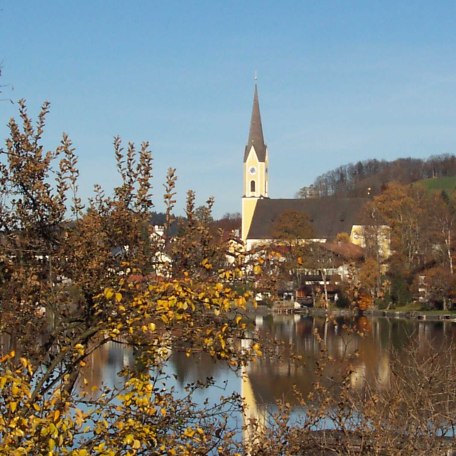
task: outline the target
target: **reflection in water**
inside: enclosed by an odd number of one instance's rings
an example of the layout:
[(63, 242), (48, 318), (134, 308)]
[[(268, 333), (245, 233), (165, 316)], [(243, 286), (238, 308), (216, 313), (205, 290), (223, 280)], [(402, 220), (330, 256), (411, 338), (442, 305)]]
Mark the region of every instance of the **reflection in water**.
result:
[[(189, 358), (183, 353), (173, 353), (164, 369), (164, 376), (168, 377), (167, 383), (181, 392), (187, 384), (212, 378), (221, 388), (203, 392), (215, 401), (217, 394), (226, 396), (231, 392), (243, 392), (250, 403), (252, 417), (259, 411), (283, 399), (294, 404), (294, 389), (305, 397), (311, 390), (316, 378), (315, 364), (321, 359), (322, 342), (326, 348), (330, 361), (326, 367), (325, 376), (335, 384), (342, 381), (343, 375), (350, 371), (349, 380), (353, 388), (360, 390), (367, 385), (377, 388), (387, 388), (389, 383), (391, 357), (406, 357), (404, 349), (409, 342), (414, 342), (424, 350), (430, 345), (436, 347), (443, 343), (456, 338), (456, 323), (444, 321), (438, 322), (429, 322), (395, 319), (362, 317), (354, 319), (274, 315), (256, 318), (256, 329), (261, 341), (273, 340), (275, 344), (263, 357), (252, 362), (243, 372), (237, 374), (222, 362), (216, 362), (204, 353)], [(132, 349), (121, 344), (111, 343), (104, 346), (91, 356), (82, 374), (87, 380), (87, 390), (94, 386), (117, 386), (120, 381), (118, 373), (122, 368), (135, 365), (135, 354)], [(7, 342), (1, 338), (2, 351), (6, 351)]]
[(387, 388), (390, 375), (390, 361), (392, 356), (406, 356), (405, 348), (411, 342), (416, 342), (419, 348), (424, 350), (430, 345), (437, 347), (445, 341), (453, 340), (456, 335), (456, 324), (449, 322), (428, 322), (394, 319), (361, 317), (357, 319), (329, 319), (314, 317), (267, 316), (257, 327), (261, 338), (272, 337), (274, 341), (282, 343), (280, 357), (265, 357), (249, 366), (248, 372), (257, 404), (267, 406), (283, 399), (293, 403), (293, 385), (305, 398), (311, 390), (316, 378), (315, 364), (321, 359), (321, 351), (324, 344), (329, 361), (325, 371), (326, 377), (336, 384), (341, 381), (347, 372), (351, 372), (349, 377), (352, 388), (361, 389), (367, 385), (377, 388)]
[[(164, 376), (168, 377), (167, 386), (173, 386), (177, 392), (183, 391), (186, 384), (212, 377), (220, 387), (202, 391), (201, 397), (214, 403), (222, 395), (227, 396), (232, 392), (243, 392), (248, 404), (248, 416), (260, 419), (265, 409), (283, 398), (294, 405), (293, 387), (304, 396), (309, 393), (316, 378), (315, 365), (321, 357), (323, 341), (330, 362), (326, 367), (326, 376), (335, 384), (341, 381), (344, 372), (350, 371), (349, 380), (353, 388), (360, 390), (367, 385), (377, 388), (387, 388), (389, 383), (391, 358), (406, 356), (405, 347), (412, 340), (423, 351), (430, 346), (437, 347), (456, 338), (456, 324), (450, 321), (430, 322), (395, 319), (362, 317), (354, 319), (295, 316), (276, 316), (256, 317), (255, 328), (261, 341), (273, 340), (276, 344), (266, 351), (266, 355), (252, 363), (238, 375), (224, 363), (216, 362), (204, 354), (189, 358), (183, 353), (173, 353), (164, 368)], [(117, 373), (125, 367), (136, 367), (137, 357), (132, 349), (122, 344), (108, 343), (92, 354), (82, 372), (82, 376), (88, 381), (85, 387), (81, 381), (80, 388), (88, 392), (95, 386), (117, 387), (121, 381)], [(0, 352), (4, 353), (17, 348), (7, 336), (0, 334)]]
[(122, 382), (118, 374), (123, 369), (127, 367), (133, 366), (134, 361), (133, 350), (126, 345), (110, 341), (103, 345), (91, 354), (88, 358), (85, 366), (81, 368), (81, 380), (78, 386), (80, 390), (89, 393), (96, 387), (99, 389), (103, 387), (111, 388), (120, 386)]

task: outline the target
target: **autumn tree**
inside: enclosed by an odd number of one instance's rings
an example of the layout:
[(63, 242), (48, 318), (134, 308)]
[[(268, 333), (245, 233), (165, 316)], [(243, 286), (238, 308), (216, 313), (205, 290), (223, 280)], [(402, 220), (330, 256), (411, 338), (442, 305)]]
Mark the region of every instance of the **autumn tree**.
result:
[(436, 257), (436, 261), (443, 264), (448, 270), (452, 277), (454, 274), (454, 266), (453, 262), (454, 248), (454, 237), (456, 229), (456, 203), (454, 193), (450, 196), (444, 192), (432, 195), (428, 220), (430, 230), (430, 234), (434, 247), (433, 252)]
[(302, 264), (305, 245), (314, 235), (314, 230), (307, 214), (298, 211), (288, 210), (280, 214), (274, 221), (272, 227), (271, 235), (274, 240), (270, 247), (270, 256), (275, 256), (281, 260), (278, 263), (283, 276), (283, 280), (290, 279), (290, 275), (298, 283), (298, 269)]
[(221, 229), (226, 233), (233, 232), (240, 232), (241, 228), (241, 223), (242, 221), (240, 213), (225, 213), (221, 219), (215, 221), (216, 226)]
[(426, 230), (427, 222), (425, 217), (427, 204), (428, 195), (424, 188), (416, 186), (405, 186), (394, 183), (390, 183), (384, 192), (373, 200), (373, 204), (385, 223), (391, 230), (391, 248), (396, 255), (400, 256), (406, 267), (409, 270), (419, 267), (425, 262), (426, 257), (429, 253), (430, 247), (426, 237)]
[[(319, 276), (323, 289), (322, 299), (323, 297), (323, 306), (328, 309), (329, 305), (328, 290), (328, 283), (332, 272), (339, 264), (336, 256), (326, 243), (314, 242), (308, 242), (303, 248), (302, 254), (301, 271), (304, 275), (315, 274)], [(313, 286), (312, 290), (314, 303), (315, 306), (315, 296)]]
[[(147, 142), (137, 148), (131, 142), (125, 148), (119, 138), (114, 139), (114, 149), (120, 183), (109, 195), (98, 185), (85, 209), (78, 196), (77, 156), (68, 136), (64, 135), (59, 146), (54, 151), (45, 151), (42, 141), (49, 105), (45, 103), (35, 124), (29, 116), (24, 102), (19, 102), (20, 123), (12, 119), (9, 124), (10, 133), (0, 167), (0, 214), (1, 306), (0, 330), (9, 340), (9, 353), (0, 354), (0, 454), (205, 454), (215, 447), (228, 448), (230, 434), (219, 409), (214, 409), (210, 417), (195, 405), (191, 398), (178, 398), (156, 385), (150, 369), (160, 369), (172, 349), (190, 353), (204, 351), (215, 358), (225, 360), (235, 368), (246, 361), (250, 351), (241, 348), (236, 341), (246, 336), (242, 310), (249, 295), (237, 294), (226, 280), (221, 243), (212, 243), (214, 234), (205, 228), (204, 220), (194, 218), (194, 195), (188, 194), (186, 233), (174, 242), (165, 226), (164, 236), (156, 236), (149, 219), (152, 208), (152, 156)], [(127, 369), (123, 372), (124, 382), (120, 389), (99, 391), (95, 399), (88, 400), (75, 389), (88, 355), (110, 341), (121, 341), (136, 347), (142, 370)], [(169, 169), (165, 185), (166, 225), (172, 223), (175, 198), (175, 170)], [(179, 264), (179, 269), (166, 270), (166, 257)], [(204, 210), (208, 219), (213, 202), (209, 201)]]
[(312, 239), (314, 235), (314, 231), (308, 216), (302, 212), (291, 210), (282, 212), (277, 219), (273, 223), (271, 235), (273, 239), (276, 239), (288, 243), (292, 246), (295, 247), (300, 244), (304, 240)]
[(374, 299), (379, 296), (380, 292), (380, 283), (381, 277), (377, 262), (374, 258), (368, 257), (359, 268), (358, 277), (359, 282), (358, 285), (359, 289), (359, 293), (363, 294), (364, 289), (367, 299), (368, 303), (367, 307), (372, 307), (374, 303)]

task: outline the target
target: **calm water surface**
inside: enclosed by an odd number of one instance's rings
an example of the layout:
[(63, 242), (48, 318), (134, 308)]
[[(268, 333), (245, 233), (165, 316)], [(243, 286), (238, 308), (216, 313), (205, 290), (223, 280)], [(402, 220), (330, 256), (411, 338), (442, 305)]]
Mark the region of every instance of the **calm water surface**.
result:
[[(331, 359), (328, 373), (336, 379), (339, 372), (350, 363), (350, 380), (352, 387), (361, 389), (367, 384), (382, 388), (387, 388), (390, 372), (390, 363), (393, 356), (406, 356), (405, 347), (411, 342), (423, 348), (431, 346), (438, 347), (442, 344), (456, 339), (456, 324), (450, 321), (430, 322), (411, 320), (361, 317), (357, 319), (328, 319), (316, 317), (276, 315), (256, 318), (255, 331), (262, 341), (273, 340), (279, 344), (268, 351), (269, 355), (255, 361), (241, 373), (236, 373), (222, 362), (215, 362), (204, 354), (188, 358), (183, 353), (172, 353), (169, 361), (165, 367), (165, 377), (162, 382), (168, 387), (172, 385), (181, 393), (186, 384), (209, 377), (213, 378), (218, 386), (203, 394), (215, 402), (220, 395), (226, 396), (233, 392), (240, 392), (259, 409), (275, 404), (277, 400), (284, 399), (293, 402), (293, 387), (303, 394), (310, 392), (314, 379), (314, 366), (321, 353), (321, 346), (318, 339), (324, 341)], [(122, 344), (111, 343), (104, 346), (91, 356), (83, 373), (88, 382), (88, 386), (115, 386), (121, 383), (118, 373), (122, 368), (134, 365), (135, 355), (132, 349)], [(9, 350), (8, 340), (0, 335), (0, 353)]]
[[(352, 387), (359, 390), (368, 384), (380, 388), (387, 388), (390, 374), (391, 357), (407, 357), (406, 346), (412, 343), (423, 349), (440, 346), (456, 339), (456, 324), (450, 321), (428, 322), (412, 320), (362, 317), (355, 319), (330, 319), (302, 316), (274, 316), (256, 317), (255, 331), (264, 342), (273, 340), (277, 343), (264, 357), (256, 360), (241, 373), (236, 373), (222, 362), (215, 362), (204, 354), (188, 358), (182, 353), (173, 353), (165, 368), (168, 377), (167, 386), (172, 385), (181, 391), (186, 384), (209, 377), (213, 378), (218, 386), (210, 391), (209, 395), (215, 400), (217, 396), (238, 392), (255, 402), (255, 406), (262, 408), (275, 404), (277, 400), (284, 399), (293, 402), (293, 387), (305, 395), (311, 390), (314, 377), (315, 363), (321, 355), (321, 344), (319, 340), (324, 342), (331, 360), (327, 374), (335, 378), (349, 367), (351, 371), (350, 380)], [(85, 375), (91, 385), (114, 385), (119, 383), (118, 370), (135, 363), (134, 351), (124, 345), (113, 343), (104, 347), (90, 359)]]

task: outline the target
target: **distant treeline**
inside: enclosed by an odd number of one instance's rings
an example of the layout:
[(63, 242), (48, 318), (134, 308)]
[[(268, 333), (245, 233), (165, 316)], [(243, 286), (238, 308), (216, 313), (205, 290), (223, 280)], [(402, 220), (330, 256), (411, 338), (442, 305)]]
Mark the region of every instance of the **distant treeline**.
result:
[(341, 166), (318, 177), (311, 186), (301, 188), (297, 194), (298, 198), (336, 196), (343, 197), (343, 196), (354, 197), (380, 194), (388, 182), (396, 181), (405, 185), (423, 179), (435, 177), (456, 176), (456, 156), (446, 154), (431, 157), (425, 160), (413, 158), (402, 158), (392, 161), (371, 159)]

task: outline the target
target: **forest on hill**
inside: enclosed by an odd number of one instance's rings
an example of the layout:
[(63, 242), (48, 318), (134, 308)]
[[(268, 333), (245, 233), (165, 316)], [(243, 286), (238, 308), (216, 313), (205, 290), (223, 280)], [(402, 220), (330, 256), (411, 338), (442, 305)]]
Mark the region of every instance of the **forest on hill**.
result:
[(397, 182), (403, 184), (409, 184), (424, 179), (456, 176), (456, 156), (445, 154), (430, 157), (426, 159), (408, 158), (400, 158), (393, 161), (370, 159), (340, 166), (317, 177), (312, 185), (303, 187), (297, 192), (297, 198), (337, 196), (342, 197), (358, 197), (370, 195), (374, 196), (381, 193), (389, 182)]

